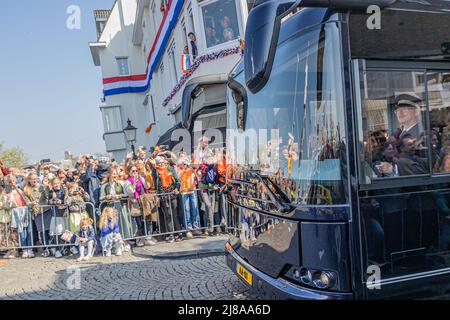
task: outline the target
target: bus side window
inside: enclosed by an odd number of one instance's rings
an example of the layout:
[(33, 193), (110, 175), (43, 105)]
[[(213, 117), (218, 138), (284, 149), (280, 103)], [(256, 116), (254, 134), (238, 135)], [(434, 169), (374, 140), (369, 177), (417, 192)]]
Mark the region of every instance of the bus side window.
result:
[(450, 72), (427, 72), (427, 80), (431, 128), (431, 159), (434, 173), (450, 173), (450, 88)]
[(419, 80), (423, 78), (423, 73), (412, 71), (364, 71), (365, 81), (360, 91), (363, 97), (362, 105), (364, 144), (364, 163), (362, 169), (366, 178), (371, 180), (430, 174), (429, 155), (427, 136), (428, 128), (426, 118), (425, 84)]

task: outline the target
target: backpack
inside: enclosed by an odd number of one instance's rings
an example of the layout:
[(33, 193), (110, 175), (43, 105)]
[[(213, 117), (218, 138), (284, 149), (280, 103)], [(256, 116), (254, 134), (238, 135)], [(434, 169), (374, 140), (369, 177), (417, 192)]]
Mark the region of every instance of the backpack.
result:
[(202, 183), (205, 184), (216, 184), (217, 182), (218, 175), (217, 171), (217, 167), (214, 165), (204, 165), (202, 168)]

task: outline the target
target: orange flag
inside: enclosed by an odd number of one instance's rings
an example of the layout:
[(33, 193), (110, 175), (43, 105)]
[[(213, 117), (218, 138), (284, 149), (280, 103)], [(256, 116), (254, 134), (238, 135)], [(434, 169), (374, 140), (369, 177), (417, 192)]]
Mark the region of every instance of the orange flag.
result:
[(145, 129), (146, 134), (150, 134), (153, 126), (153, 124), (150, 124), (146, 129), (146, 131)]

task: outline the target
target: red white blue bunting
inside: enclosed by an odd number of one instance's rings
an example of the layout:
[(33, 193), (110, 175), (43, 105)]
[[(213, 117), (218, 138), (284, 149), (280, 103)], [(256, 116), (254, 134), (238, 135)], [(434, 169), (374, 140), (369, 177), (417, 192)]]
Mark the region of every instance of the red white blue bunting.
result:
[(201, 64), (220, 59), (224, 58), (228, 56), (237, 54), (241, 54), (241, 47), (234, 47), (236, 48), (227, 49), (214, 53), (205, 54), (197, 58), (192, 65), (190, 69), (190, 72), (183, 75), (177, 85), (173, 89), (168, 97), (162, 103), (163, 107), (167, 106), (170, 101), (180, 90), (186, 82), (192, 75)]
[(159, 28), (147, 60), (147, 68), (145, 74), (107, 78), (103, 78), (104, 91), (104, 95), (107, 96), (126, 93), (136, 93), (148, 91), (153, 74), (157, 67), (159, 62), (163, 55), (171, 34), (175, 26), (184, 4), (184, 0), (170, 0), (164, 14), (163, 19)]

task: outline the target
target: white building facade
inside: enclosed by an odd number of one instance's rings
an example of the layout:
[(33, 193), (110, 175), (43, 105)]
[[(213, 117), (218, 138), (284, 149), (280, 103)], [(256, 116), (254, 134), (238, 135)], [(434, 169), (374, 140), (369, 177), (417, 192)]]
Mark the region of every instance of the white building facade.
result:
[[(191, 133), (196, 132), (201, 135), (208, 128), (218, 129), (224, 133), (226, 126), (226, 83), (229, 73), (241, 58), (241, 40), (244, 36), (249, 4), (247, 0), (117, 0), (111, 11), (96, 11), (97, 29), (99, 36), (97, 42), (90, 44), (94, 65), (101, 66), (104, 89), (104, 101), (100, 107), (105, 131), (104, 138), (107, 150), (112, 153), (115, 159), (122, 160), (130, 149), (126, 143), (122, 130), (130, 119), (133, 125), (138, 128), (136, 145), (150, 147), (160, 143), (174, 147), (181, 135), (173, 134), (174, 129), (183, 128)], [(189, 61), (190, 68), (183, 68), (183, 59)], [(191, 136), (192, 147), (196, 143)]]

